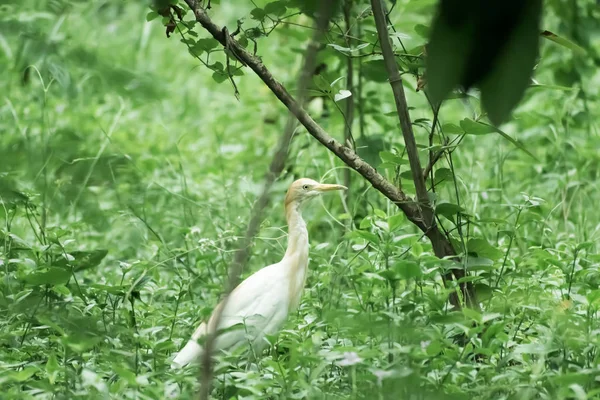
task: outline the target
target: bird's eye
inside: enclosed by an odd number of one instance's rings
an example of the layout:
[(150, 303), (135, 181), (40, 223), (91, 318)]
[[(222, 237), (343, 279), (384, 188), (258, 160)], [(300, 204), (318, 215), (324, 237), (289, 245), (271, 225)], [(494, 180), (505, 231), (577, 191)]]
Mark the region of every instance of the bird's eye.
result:
[(303, 185), (303, 189), (306, 190), (308, 190), (309, 189), (309, 185)]

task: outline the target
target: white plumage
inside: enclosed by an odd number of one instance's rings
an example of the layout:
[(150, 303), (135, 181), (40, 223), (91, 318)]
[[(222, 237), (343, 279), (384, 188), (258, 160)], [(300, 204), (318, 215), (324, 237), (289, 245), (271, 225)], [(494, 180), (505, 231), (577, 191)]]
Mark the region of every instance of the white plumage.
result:
[[(334, 190), (345, 190), (345, 186), (322, 184), (308, 178), (302, 178), (292, 183), (285, 198), (285, 208), (288, 227), (288, 244), (286, 252), (281, 261), (263, 268), (247, 278), (232, 291), (220, 318), (218, 331), (223, 333), (219, 334), (215, 342), (215, 349), (231, 349), (244, 344), (250, 344), (255, 354), (259, 354), (266, 346), (265, 335), (275, 334), (285, 322), (289, 313), (297, 309), (305, 282), (308, 263), (308, 233), (300, 212), (300, 206), (307, 200), (324, 192)], [(214, 310), (208, 322), (200, 324), (186, 345), (177, 355), (173, 361), (172, 368), (182, 367), (199, 359), (203, 349), (198, 341), (206, 336), (208, 328), (214, 333), (216, 311), (224, 306), (222, 301)]]

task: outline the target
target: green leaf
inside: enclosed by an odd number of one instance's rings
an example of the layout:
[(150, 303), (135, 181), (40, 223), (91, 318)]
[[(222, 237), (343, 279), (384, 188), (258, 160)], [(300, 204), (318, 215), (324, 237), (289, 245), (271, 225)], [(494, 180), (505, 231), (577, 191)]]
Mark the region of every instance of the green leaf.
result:
[(12, 371), (11, 370), (10, 376), (10, 380), (18, 382), (23, 382), (28, 381), (37, 371), (38, 373), (38, 368), (31, 366), (29, 366), (18, 372)]
[(371, 81), (376, 82), (382, 83), (388, 81), (388, 76), (387, 71), (383, 60), (372, 60), (366, 62), (362, 64), (362, 71), (365, 78)]
[(92, 287), (101, 291), (105, 291), (111, 294), (118, 295), (124, 295), (129, 288), (128, 286), (124, 285), (113, 286), (100, 284), (91, 284), (90, 287)]
[(447, 123), (442, 126), (442, 129), (444, 133), (449, 134), (465, 134), (464, 130), (460, 127), (456, 125), (451, 123)]
[(61, 337), (61, 341), (63, 345), (68, 347), (75, 352), (80, 354), (91, 349), (103, 340), (102, 336), (91, 335), (87, 333), (83, 332), (75, 332), (69, 335)]
[(373, 212), (379, 219), (383, 220), (387, 219), (387, 215), (386, 214), (383, 210), (379, 209), (374, 209)]
[(416, 33), (423, 38), (428, 39), (429, 37), (430, 31), (430, 27), (426, 26), (422, 24), (416, 24), (413, 29)]
[(215, 71), (214, 73), (213, 71), (212, 77), (214, 81), (220, 84), (221, 83), (228, 79), (228, 75), (225, 73), (217, 71)]
[(374, 244), (379, 244), (380, 241), (378, 236), (375, 234), (371, 232), (363, 230), (356, 230), (352, 232), (357, 236), (366, 240)]
[(471, 271), (484, 270), (489, 270), (493, 268), (494, 262), (488, 258), (483, 257), (479, 257), (469, 256), (466, 261), (466, 268)]
[(587, 53), (585, 49), (573, 42), (565, 38), (559, 36), (549, 31), (545, 30), (541, 32), (541, 36), (544, 38), (554, 42), (566, 48), (567, 48), (580, 55), (584, 55)]
[(57, 285), (52, 288), (53, 289), (51, 290), (60, 295), (67, 296), (71, 294), (70, 290), (65, 286), (63, 285)]
[(379, 151), (379, 156), (383, 162), (384, 162), (392, 163), (398, 165), (406, 164), (409, 162), (408, 161), (397, 155), (388, 151), (381, 151), (380, 153)]
[(349, 54), (353, 51), (352, 50), (351, 48), (341, 46), (333, 43), (329, 43), (328, 46), (344, 54)]
[(0, 177), (0, 204), (13, 205), (24, 204), (28, 202), (28, 197), (24, 194), (18, 191), (12, 181), (3, 177)]
[(452, 181), (454, 176), (452, 172), (449, 168), (439, 168), (435, 171), (434, 175), (434, 179), (436, 183), (437, 184), (443, 181)]
[(434, 357), (441, 353), (443, 349), (442, 344), (437, 340), (433, 341), (427, 345), (426, 350), (427, 355), (431, 357)]
[(418, 263), (414, 261), (410, 260), (401, 260), (392, 265), (394, 266), (392, 268), (395, 272), (405, 280), (418, 278), (422, 276), (422, 272), (420, 267)]
[(49, 381), (53, 386), (56, 381), (56, 377), (58, 376), (59, 369), (59, 365), (56, 357), (54, 353), (52, 353), (48, 358), (45, 369)]
[(478, 323), (481, 323), (482, 318), (482, 314), (475, 310), (470, 308), (463, 308), (462, 311), (465, 316), (465, 317)]
[(63, 268), (57, 267), (50, 267), (47, 271), (41, 272), (37, 271), (30, 274), (24, 277), (25, 282), (30, 285), (54, 285), (65, 284), (69, 279), (71, 272)]
[(489, 125), (478, 122), (473, 120), (469, 118), (466, 118), (460, 121), (460, 126), (465, 134), (472, 135), (486, 135), (494, 132), (495, 128)]
[(74, 251), (67, 253), (72, 257), (69, 261), (63, 257), (55, 261), (53, 265), (63, 267), (72, 266), (75, 271), (79, 271), (89, 269), (98, 266), (106, 256), (108, 254), (108, 250), (104, 249), (96, 249), (98, 250), (86, 251)]
[(467, 248), (468, 252), (472, 252), (477, 254), (480, 257), (488, 258), (492, 260), (496, 260), (503, 256), (503, 252), (495, 247), (488, 243), (488, 241), (482, 238), (471, 238), (467, 244)]
[(197, 48), (202, 50), (208, 52), (218, 47), (220, 44), (216, 39), (212, 38), (204, 38), (196, 41), (194, 48)]
[(466, 134), (479, 135), (483, 135), (491, 133), (498, 133), (504, 138), (513, 144), (517, 148), (525, 153), (531, 157), (535, 160), (538, 161), (537, 157), (530, 152), (524, 145), (503, 131), (496, 127), (485, 123), (481, 122), (474, 121), (468, 118), (464, 118), (460, 123)]
[(282, 16), (286, 13), (287, 9), (285, 5), (282, 1), (273, 1), (275, 2), (268, 3), (264, 8), (264, 12), (267, 14), (273, 14), (278, 16)]
[(459, 213), (464, 212), (464, 209), (459, 205), (447, 202), (440, 202), (436, 204), (435, 211), (437, 215), (441, 215), (451, 220), (453, 216)]
[(400, 280), (400, 277), (396, 270), (390, 269), (386, 269), (388, 270), (379, 271), (378, 274), (385, 279), (389, 281), (395, 281)]
[(153, 10), (146, 15), (146, 21), (151, 21), (159, 17), (159, 14)]
[(403, 213), (399, 213), (392, 216), (388, 217), (387, 221), (388, 225), (389, 232), (393, 232), (397, 229), (404, 223), (405, 219), (405, 217)]
[(400, 175), (401, 178), (412, 182), (413, 178), (412, 172), (411, 170), (408, 170), (401, 172)]
[(263, 9), (259, 8), (254, 8), (250, 13), (252, 17), (252, 19), (254, 19), (261, 22), (265, 19), (267, 14)]
[(540, 343), (524, 343), (526, 344), (521, 344), (516, 347), (513, 354), (537, 354), (539, 355), (548, 353), (549, 351), (544, 344)]
[(213, 71), (222, 72), (224, 69), (224, 64), (218, 61), (214, 63), (207, 66)]

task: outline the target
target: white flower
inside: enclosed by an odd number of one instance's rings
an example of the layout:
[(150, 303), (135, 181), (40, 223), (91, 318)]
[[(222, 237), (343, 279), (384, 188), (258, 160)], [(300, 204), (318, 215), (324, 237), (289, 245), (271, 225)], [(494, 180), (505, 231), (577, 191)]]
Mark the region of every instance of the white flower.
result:
[(342, 360), (338, 361), (338, 365), (341, 366), (349, 366), (357, 364), (363, 361), (358, 355), (356, 352), (346, 352), (343, 354), (344, 358)]
[(391, 376), (393, 374), (392, 371), (378, 370), (371, 371), (377, 378), (378, 385), (382, 385), (382, 383), (383, 379), (384, 379)]

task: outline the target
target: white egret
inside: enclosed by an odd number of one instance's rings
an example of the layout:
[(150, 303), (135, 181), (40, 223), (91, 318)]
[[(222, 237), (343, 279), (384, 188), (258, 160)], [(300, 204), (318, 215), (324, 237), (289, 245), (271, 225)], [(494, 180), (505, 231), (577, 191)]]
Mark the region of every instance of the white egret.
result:
[[(292, 183), (285, 197), (285, 211), (288, 227), (288, 241), (286, 253), (281, 261), (263, 268), (250, 276), (242, 282), (232, 291), (224, 309), (221, 313), (217, 332), (223, 332), (218, 335), (214, 343), (214, 349), (232, 349), (244, 344), (250, 344), (255, 354), (259, 354), (266, 346), (265, 335), (275, 334), (285, 322), (289, 314), (297, 309), (305, 283), (308, 264), (309, 245), (306, 224), (302, 217), (300, 208), (306, 201), (328, 191), (339, 190), (347, 190), (345, 186), (333, 184), (321, 184), (311, 179), (301, 178)], [(207, 323), (201, 323), (185, 346), (177, 355), (173, 361), (172, 368), (182, 367), (200, 358), (202, 347), (197, 341), (214, 332), (218, 311), (224, 306), (222, 302), (217, 305)]]

